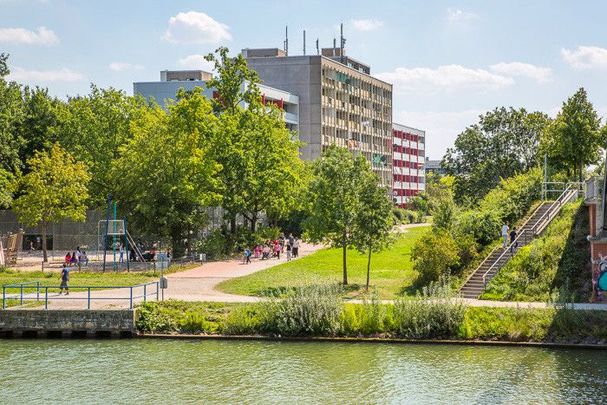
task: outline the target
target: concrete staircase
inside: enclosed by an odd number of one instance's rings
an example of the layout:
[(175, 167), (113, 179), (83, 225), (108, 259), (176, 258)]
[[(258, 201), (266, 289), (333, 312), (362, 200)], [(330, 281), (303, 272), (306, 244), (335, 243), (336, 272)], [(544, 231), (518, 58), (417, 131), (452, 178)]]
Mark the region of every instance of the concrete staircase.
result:
[(480, 296), (489, 282), (504, 266), (516, 253), (517, 250), (531, 242), (535, 236), (540, 235), (560, 211), (561, 207), (566, 203), (576, 199), (578, 194), (578, 189), (569, 186), (555, 201), (549, 201), (541, 203), (525, 220), (518, 230), (518, 235), (515, 242), (504, 248), (500, 245), (492, 250), (489, 254), (470, 276), (461, 288), (460, 293), (463, 298), (468, 298), (475, 299)]

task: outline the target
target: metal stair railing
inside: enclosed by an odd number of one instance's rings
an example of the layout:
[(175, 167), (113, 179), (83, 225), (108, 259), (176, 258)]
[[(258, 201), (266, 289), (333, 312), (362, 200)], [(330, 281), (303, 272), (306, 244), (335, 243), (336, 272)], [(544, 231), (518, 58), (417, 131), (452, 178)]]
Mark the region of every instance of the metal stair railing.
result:
[(578, 189), (573, 189), (573, 185), (569, 184), (567, 187), (552, 204), (548, 210), (541, 216), (532, 228), (533, 234), (534, 236), (540, 234), (552, 220), (560, 211), (561, 207), (573, 197), (573, 193), (578, 194)]
[(486, 280), (487, 275), (491, 272), (504, 256), (504, 255), (510, 251), (513, 251), (513, 247), (518, 244), (520, 238), (525, 235), (523, 244), (520, 245), (522, 246), (526, 245), (528, 241), (527, 236), (527, 230), (523, 229), (517, 236), (514, 241), (513, 241), (506, 247), (502, 253), (493, 263), (486, 272), (485, 272), (482, 277), (483, 284), (485, 287), (487, 283)]
[[(493, 254), (494, 252), (500, 248), (500, 244), (490, 251), (490, 252), (485, 258), (477, 267), (468, 277), (464, 283), (462, 284), (462, 288), (463, 288), (485, 263)], [(539, 204), (533, 212), (529, 215), (525, 221), (520, 227), (520, 229), (523, 229), (529, 221), (539, 210), (543, 205), (544, 204)]]

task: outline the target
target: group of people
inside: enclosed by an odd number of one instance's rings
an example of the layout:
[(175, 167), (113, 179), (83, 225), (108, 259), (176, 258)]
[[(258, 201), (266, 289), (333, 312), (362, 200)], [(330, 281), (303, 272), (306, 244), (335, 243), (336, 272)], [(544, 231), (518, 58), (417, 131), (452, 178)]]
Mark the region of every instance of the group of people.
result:
[(291, 234), (286, 238), (284, 234), (280, 234), (279, 239), (269, 240), (265, 243), (256, 245), (252, 250), (248, 247), (245, 249), (244, 254), (243, 262), (247, 264), (251, 263), (251, 257), (262, 260), (268, 260), (274, 257), (275, 258), (280, 259), (280, 255), (286, 252), (287, 262), (294, 258), (298, 257), (300, 243), (299, 239)]
[(89, 261), (86, 251), (82, 250), (78, 246), (76, 250), (71, 253), (69, 251), (65, 256), (64, 267), (76, 266), (87, 265)]
[(511, 230), (509, 227), (508, 222), (504, 222), (502, 226), (501, 231), (503, 242), (503, 248), (505, 249), (508, 245), (508, 238), (510, 238), (510, 252), (512, 253), (518, 246), (517, 235), (518, 237), (517, 231), (515, 225)]

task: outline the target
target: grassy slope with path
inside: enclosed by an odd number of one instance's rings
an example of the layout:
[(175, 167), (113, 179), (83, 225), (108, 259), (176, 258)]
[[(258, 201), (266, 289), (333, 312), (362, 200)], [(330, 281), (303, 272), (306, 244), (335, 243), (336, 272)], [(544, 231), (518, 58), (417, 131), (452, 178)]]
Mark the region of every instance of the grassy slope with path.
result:
[[(230, 294), (263, 296), (282, 292), (291, 288), (304, 285), (337, 283), (341, 281), (342, 267), (341, 249), (323, 249), (308, 256), (261, 271), (247, 276), (225, 281), (219, 284), (218, 289)], [(412, 248), (415, 242), (423, 233), (427, 231), (428, 227), (417, 227), (406, 230), (389, 249), (372, 256), (371, 275), (371, 286), (376, 287), (381, 299), (393, 299), (405, 288), (409, 286), (415, 277), (410, 256)], [(356, 296), (364, 287), (366, 276), (367, 257), (351, 249), (348, 253), (348, 276), (349, 282), (352, 286), (351, 296)]]

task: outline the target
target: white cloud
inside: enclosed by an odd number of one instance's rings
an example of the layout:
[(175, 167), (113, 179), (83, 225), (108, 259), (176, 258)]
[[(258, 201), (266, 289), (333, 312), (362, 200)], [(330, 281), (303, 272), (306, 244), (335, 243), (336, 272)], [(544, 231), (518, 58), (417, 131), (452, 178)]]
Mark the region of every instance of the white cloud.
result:
[(232, 39), (228, 26), (213, 19), (213, 18), (202, 12), (189, 11), (187, 12), (181, 12), (169, 19), (169, 26), (165, 33), (163, 38), (167, 41), (174, 43), (211, 43), (215, 44)]
[(552, 81), (552, 69), (531, 64), (519, 62), (510, 62), (508, 63), (502, 62), (490, 66), (490, 70), (496, 73), (508, 76), (518, 76), (527, 77), (541, 83)]
[(471, 22), (479, 18), (477, 14), (470, 12), (466, 12), (459, 9), (447, 8), (447, 17), (449, 22), (454, 23), (466, 23)]
[(113, 62), (109, 64), (109, 68), (114, 71), (121, 72), (131, 70), (141, 70), (145, 67), (139, 64), (133, 64), (126, 62)]
[(214, 71), (214, 67), (213, 63), (209, 62), (204, 59), (204, 55), (200, 54), (192, 54), (178, 60), (179, 65), (189, 69), (198, 69), (210, 72)]
[(607, 49), (594, 46), (579, 46), (574, 50), (563, 48), (561, 50), (561, 55), (564, 61), (574, 68), (579, 70), (596, 69), (607, 69)]
[(27, 70), (20, 67), (11, 67), (11, 72), (8, 77), (12, 80), (20, 82), (35, 83), (60, 82), (73, 82), (85, 80), (85, 76), (80, 73), (67, 68), (63, 68), (58, 70), (46, 70), (42, 71), (36, 70)]
[(43, 26), (41, 26), (35, 31), (28, 30), (24, 28), (0, 28), (0, 42), (17, 44), (38, 45), (53, 45), (59, 43), (59, 39), (55, 33)]
[(353, 28), (358, 31), (366, 32), (375, 30), (381, 28), (384, 22), (376, 19), (351, 19), (350, 22)]
[(414, 93), (426, 95), (430, 95), (442, 92), (452, 92), (460, 90), (473, 90), (482, 92), (487, 91), (497, 90), (514, 84), (514, 80), (510, 77), (490, 72), (484, 69), (475, 69), (469, 68), (459, 65), (444, 65), (437, 68), (426, 68), (422, 67), (412, 68), (401, 67), (397, 68), (392, 72), (381, 73), (376, 75), (380, 79), (393, 84), (397, 93)]
[(452, 146), (458, 134), (460, 133), (468, 126), (478, 122), (478, 116), (487, 111), (483, 110), (470, 109), (470, 110), (444, 112), (430, 111), (395, 111), (395, 122), (421, 129), (426, 131), (426, 154), (432, 159), (441, 159), (446, 151), (448, 147)]

